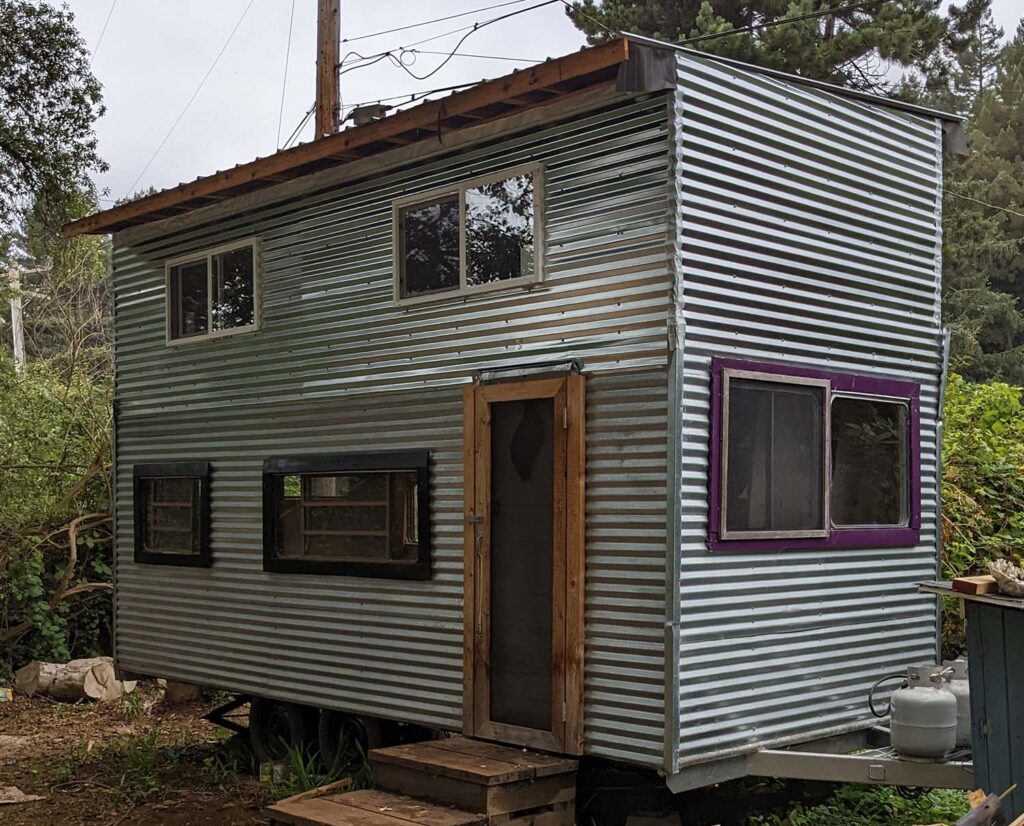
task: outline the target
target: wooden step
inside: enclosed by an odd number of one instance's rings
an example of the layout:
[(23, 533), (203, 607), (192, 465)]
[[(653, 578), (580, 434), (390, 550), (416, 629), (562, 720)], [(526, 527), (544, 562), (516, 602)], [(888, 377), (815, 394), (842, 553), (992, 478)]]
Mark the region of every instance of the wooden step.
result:
[(283, 826), (408, 826), (412, 824), (427, 824), (431, 826), (485, 826), (487, 818), (479, 813), (472, 813), (395, 794), (372, 790), (364, 790), (290, 802), (284, 801), (267, 808), (272, 824)]
[[(575, 799), (577, 761), (518, 748), (493, 744), (461, 737), (372, 750), (370, 754), (375, 783), (381, 789), (456, 807), (461, 810), (489, 815), (488, 823), (572, 823), (561, 814), (572, 809)], [(530, 817), (534, 819), (519, 821), (516, 817)], [(537, 820), (543, 814), (547, 819)]]

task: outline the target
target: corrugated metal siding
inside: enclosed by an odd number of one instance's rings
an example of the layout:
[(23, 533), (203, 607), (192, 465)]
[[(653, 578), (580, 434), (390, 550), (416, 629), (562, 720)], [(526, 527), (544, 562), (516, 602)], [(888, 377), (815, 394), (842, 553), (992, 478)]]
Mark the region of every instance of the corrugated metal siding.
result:
[[(586, 359), (589, 370), (664, 365), (671, 276), (665, 241), (669, 229), (667, 123), (663, 94), (644, 101), (633, 101), (408, 168), (289, 201), (116, 251), (117, 390), (124, 415), (213, 408), (230, 404), (327, 397), (357, 390), (377, 391), (458, 383), (472, 370), (512, 363), (525, 364), (576, 357)], [(532, 162), (544, 163), (546, 179), (546, 274), (541, 287), (397, 308), (392, 303), (392, 199), (440, 185)], [(164, 343), (164, 260), (254, 234), (261, 239), (263, 255), (262, 329), (256, 333), (169, 348)]]
[[(664, 711), (662, 630), (665, 600), (666, 323), (671, 285), (668, 126), (664, 96), (657, 95), (392, 173), (115, 250), (115, 298), (118, 416), (117, 657), (125, 669), (458, 730), (462, 717), (462, 414), (460, 386), (474, 370), (571, 358), (582, 359), (588, 372), (588, 447), (585, 734), (588, 752), (656, 766), (660, 762)], [(433, 451), (434, 579), (425, 583), (263, 573), (262, 566), (261, 461), (271, 455), (426, 446)], [(543, 288), (398, 309), (392, 305), (391, 199), (450, 181), (539, 160), (546, 169), (546, 276)], [(263, 251), (262, 330), (257, 334), (171, 347), (164, 343), (164, 259), (252, 234), (260, 237)], [(212, 461), (212, 569), (136, 565), (132, 558), (131, 474), (134, 463), (194, 459)]]
[[(462, 392), (453, 387), (306, 403), (234, 407), (194, 416), (136, 417), (122, 422), (119, 436), (117, 657), (122, 668), (223, 688), (458, 730), (462, 720)], [(639, 373), (601, 374), (587, 382), (587, 537), (585, 727), (588, 753), (657, 765), (662, 745), (663, 683), (662, 631), (665, 531), (666, 377), (661, 369)], [(427, 583), (265, 573), (262, 569), (261, 467), (263, 458), (299, 454), (423, 447), (432, 449), (433, 579)], [(212, 569), (135, 565), (132, 556), (132, 466), (137, 462), (201, 459), (212, 461)]]
[[(677, 314), (684, 342), (681, 492), (682, 536), (679, 700), (681, 707), (680, 761), (684, 765), (778, 741), (803, 739), (829, 727), (854, 726), (867, 717), (866, 692), (874, 679), (906, 664), (935, 656), (936, 618), (933, 600), (916, 595), (913, 582), (934, 576), (936, 565), (937, 448), (935, 439), (939, 362), (940, 137), (937, 123), (688, 56), (680, 56), (675, 120), (678, 135), (680, 268)], [(911, 378), (922, 385), (922, 539), (916, 548), (767, 553), (709, 553), (706, 548), (710, 359), (714, 354)]]

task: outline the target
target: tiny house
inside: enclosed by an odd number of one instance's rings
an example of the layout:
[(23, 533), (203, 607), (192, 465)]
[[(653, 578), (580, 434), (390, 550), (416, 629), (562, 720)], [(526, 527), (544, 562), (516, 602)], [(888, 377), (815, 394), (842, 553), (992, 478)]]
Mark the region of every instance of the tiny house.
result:
[(676, 790), (723, 777), (702, 770), (766, 750), (870, 728), (866, 691), (881, 674), (937, 657), (937, 604), (912, 586), (937, 572), (940, 400), (943, 366), (940, 296), (942, 153), (959, 136), (953, 117), (639, 38), (627, 36), (81, 219), (68, 233), (112, 233), (116, 382), (116, 660), (122, 669), (313, 709), (406, 723), (661, 771)]

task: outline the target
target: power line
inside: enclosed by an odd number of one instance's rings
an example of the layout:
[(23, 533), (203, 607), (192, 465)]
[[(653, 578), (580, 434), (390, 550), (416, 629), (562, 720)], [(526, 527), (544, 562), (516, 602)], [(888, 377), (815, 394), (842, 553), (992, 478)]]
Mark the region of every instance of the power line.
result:
[[(515, 62), (522, 62), (539, 63), (544, 61), (542, 59), (522, 58), (508, 56), (466, 53), (458, 53), (455, 57), (466, 58), (472, 58), (496, 60)], [(447, 55), (448, 53), (443, 51), (414, 49), (408, 49), (408, 53), (430, 55)]]
[(621, 34), (588, 14), (572, 6), (569, 0), (561, 0), (571, 15), (578, 15), (586, 19), (613, 35), (613, 37), (617, 37)]
[(521, 4), (527, 0), (505, 0), (507, 1), (477, 8), (464, 12), (414, 23), (394, 28), (342, 39), (341, 43), (348, 43), (425, 26), (453, 19), (469, 16), (480, 12), (508, 6)]
[(1024, 218), (1024, 212), (1019, 212), (1005, 207), (1001, 207), (951, 190), (947, 189), (948, 193), (956, 197), (1011, 215), (1018, 217)]
[(824, 9), (819, 11), (752, 25), (726, 31), (704, 35), (679, 41), (679, 45), (688, 45), (719, 38), (757, 31), (777, 26), (826, 16), (839, 14), (890, 1), (891, 0), (863, 0), (843, 6)]
[(143, 176), (171, 136), (194, 101), (224, 54), (255, 1), (249, 1), (221, 49), (184, 107), (146, 164), (126, 192), (125, 197), (131, 194)]
[(395, 66), (402, 69), (416, 80), (427, 80), (438, 72), (457, 55), (459, 49), (468, 38), (485, 27), (540, 8), (545, 7), (563, 0), (541, 0), (543, 1), (481, 22), (474, 23), (463, 35), (442, 61), (430, 71), (423, 75), (419, 75), (412, 71), (402, 60), (402, 55), (409, 53), (414, 46), (421, 45), (416, 43), (401, 47), (397, 59), (394, 55), (394, 50), (382, 53), (380, 57), (362, 65), (372, 65), (380, 59), (390, 58)]
[(102, 43), (109, 24), (114, 10), (117, 4), (117, 0), (112, 0), (108, 12), (95, 47), (90, 58), (90, 68)]
[(292, 0), (285, 59), (280, 102), (279, 113), (279, 119), (277, 131), (276, 145), (280, 150), (281, 146), (280, 138), (283, 119), (283, 114), (286, 90), (293, 30), (295, 6), (295, 0)]

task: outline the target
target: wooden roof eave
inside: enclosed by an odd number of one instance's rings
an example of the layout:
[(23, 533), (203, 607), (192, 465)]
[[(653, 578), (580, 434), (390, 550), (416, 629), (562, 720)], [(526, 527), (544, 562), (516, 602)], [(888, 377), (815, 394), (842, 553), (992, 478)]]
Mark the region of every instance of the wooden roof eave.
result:
[(66, 237), (111, 232), (194, 209), (214, 201), (305, 175), (323, 167), (366, 157), (384, 149), (410, 144), (444, 129), (495, 118), (525, 108), (543, 105), (598, 80), (629, 58), (629, 41), (623, 38), (541, 64), (405, 110), (394, 115), (262, 158), (86, 217), (65, 226)]

